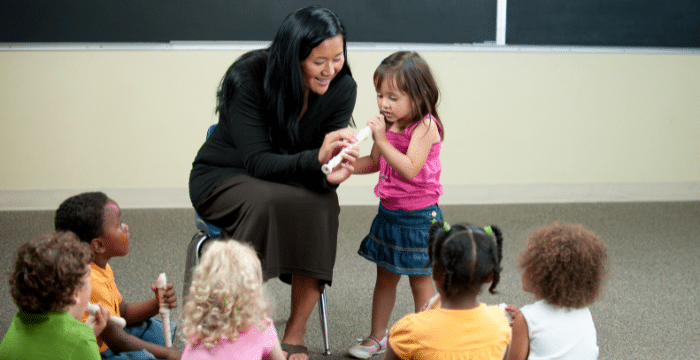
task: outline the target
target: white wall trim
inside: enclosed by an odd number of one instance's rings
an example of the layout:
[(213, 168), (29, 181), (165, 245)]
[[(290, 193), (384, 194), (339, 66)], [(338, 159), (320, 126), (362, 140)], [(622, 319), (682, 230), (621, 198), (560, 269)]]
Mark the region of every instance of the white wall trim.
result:
[(93, 188), (91, 189), (35, 190), (0, 190), (0, 211), (7, 210), (55, 210), (61, 202), (71, 196), (88, 191), (101, 191), (117, 201), (121, 208), (182, 208), (191, 207), (187, 188)]
[[(445, 193), (439, 201), (444, 205), (542, 203), (635, 202), (694, 201), (700, 201), (700, 182), (676, 182), (672, 183), (568, 184), (497, 184), (444, 186)], [(55, 210), (63, 200), (73, 195), (86, 191), (102, 191), (118, 202), (122, 208), (189, 208), (191, 205), (186, 188), (146, 188), (128, 189), (115, 189), (32, 190), (0, 190), (0, 211), (39, 210)], [(378, 205), (378, 199), (374, 196), (373, 185), (346, 185), (339, 188), (338, 192), (341, 205)]]

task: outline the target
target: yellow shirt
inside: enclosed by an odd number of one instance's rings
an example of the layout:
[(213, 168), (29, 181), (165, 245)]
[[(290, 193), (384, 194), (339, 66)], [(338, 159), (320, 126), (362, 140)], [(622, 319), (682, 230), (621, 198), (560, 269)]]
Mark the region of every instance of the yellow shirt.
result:
[[(116, 285), (113, 272), (109, 264), (103, 269), (94, 263), (91, 263), (91, 280), (92, 291), (90, 301), (95, 304), (100, 303), (107, 308), (112, 316), (121, 316), (119, 309), (119, 305), (123, 299)], [(109, 347), (103, 342), (99, 340), (98, 345), (100, 345), (100, 352), (106, 351)], [(86, 313), (82, 319), (83, 323), (87, 317)]]
[(489, 306), (481, 304), (477, 308), (469, 310), (451, 310), (438, 308), (408, 315), (396, 323), (391, 329), (389, 337), (389, 344), (398, 357), (405, 359), (472, 359), (476, 360), (487, 359), (502, 359), (511, 340), (511, 329), (503, 311), (497, 306)]

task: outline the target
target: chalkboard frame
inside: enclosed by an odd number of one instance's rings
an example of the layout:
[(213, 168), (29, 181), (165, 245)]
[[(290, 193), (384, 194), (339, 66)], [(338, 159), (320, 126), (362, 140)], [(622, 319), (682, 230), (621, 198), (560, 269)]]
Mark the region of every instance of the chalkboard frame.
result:
[(496, 0), (325, 0), (318, 1), (298, 0), (121, 0), (5, 0), (0, 3), (0, 43), (164, 43), (188, 41), (271, 41), (285, 16), (295, 10), (308, 5), (321, 5), (333, 10), (344, 22), (348, 30), (348, 41), (363, 42), (434, 43), (481, 43), (494, 40), (496, 28)]

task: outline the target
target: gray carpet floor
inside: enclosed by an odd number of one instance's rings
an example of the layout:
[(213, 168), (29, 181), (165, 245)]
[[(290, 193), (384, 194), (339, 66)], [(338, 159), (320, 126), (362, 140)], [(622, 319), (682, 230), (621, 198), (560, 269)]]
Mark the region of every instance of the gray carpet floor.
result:
[[(525, 204), (444, 206), (443, 211), (447, 222), (471, 222), (483, 226), (495, 224), (502, 228), (505, 236), (503, 272), (498, 295), (482, 294), (479, 301), (495, 304), (503, 302), (521, 306), (534, 300), (520, 288), (520, 272), (515, 263), (528, 233), (542, 224), (558, 221), (581, 223), (599, 234), (607, 246), (610, 264), (610, 276), (602, 296), (591, 308), (598, 333), (601, 359), (679, 359), (696, 358), (700, 352), (700, 265), (696, 262), (700, 255), (700, 202), (656, 202), (650, 203)], [(333, 285), (327, 292), (331, 356), (322, 356), (322, 341), (317, 311), (309, 320), (306, 342), (312, 359), (341, 359), (357, 337), (368, 336), (375, 266), (356, 254), (359, 243), (367, 232), (376, 211), (375, 206), (344, 206), (341, 211), (337, 258)], [(193, 209), (124, 209), (123, 214), (133, 236), (129, 255), (111, 261), (119, 288), (126, 301), (140, 300), (152, 296), (150, 286), (161, 272), (165, 272), (178, 291), (182, 305), (182, 286), (187, 246), (194, 232)], [(53, 230), (53, 211), (0, 211), (0, 266), (3, 276), (0, 286), (0, 334), (4, 335), (16, 310), (8, 289), (7, 275), (11, 270), (14, 253), (22, 243)], [(276, 279), (266, 282), (266, 290), (272, 304), (276, 327), (281, 335), (289, 309), (289, 287)], [(407, 279), (402, 278), (391, 320), (392, 324), (414, 308)], [(171, 318), (179, 322), (179, 308), (172, 312)], [(175, 344), (182, 349), (182, 341)]]

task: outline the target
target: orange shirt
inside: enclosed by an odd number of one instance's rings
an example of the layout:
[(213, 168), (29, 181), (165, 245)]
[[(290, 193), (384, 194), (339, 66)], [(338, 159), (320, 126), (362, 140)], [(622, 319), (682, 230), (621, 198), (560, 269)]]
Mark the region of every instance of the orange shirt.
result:
[[(123, 299), (116, 285), (113, 272), (109, 264), (103, 269), (94, 263), (90, 263), (91, 271), (91, 282), (92, 290), (90, 302), (97, 304), (100, 303), (107, 308), (112, 316), (121, 316), (119, 309), (119, 305)], [(107, 350), (108, 346), (101, 341), (98, 341), (101, 353)], [(84, 322), (87, 317), (87, 313), (83, 316), (82, 321)]]
[(481, 304), (477, 308), (469, 310), (451, 310), (438, 308), (408, 315), (396, 323), (391, 329), (389, 337), (389, 344), (396, 355), (403, 359), (502, 359), (511, 340), (511, 330), (504, 312), (497, 306), (489, 306)]

